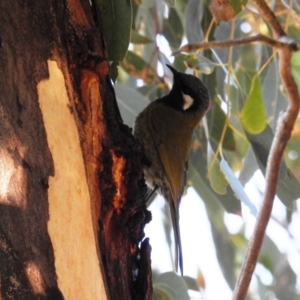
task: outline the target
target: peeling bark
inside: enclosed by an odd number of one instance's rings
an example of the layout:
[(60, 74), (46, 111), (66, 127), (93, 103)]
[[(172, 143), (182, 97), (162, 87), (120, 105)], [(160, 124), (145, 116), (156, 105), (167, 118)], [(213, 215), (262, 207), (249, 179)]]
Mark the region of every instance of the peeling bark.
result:
[(5, 0), (0, 2), (0, 114), (0, 275), (1, 299), (83, 299), (104, 299), (104, 292), (108, 299), (152, 299), (150, 259), (150, 246), (147, 239), (139, 245), (144, 236), (143, 229), (151, 217), (146, 209), (145, 198), (146, 189), (142, 171), (142, 152), (139, 144), (133, 137), (131, 131), (121, 120), (109, 74), (109, 66), (102, 37), (94, 19), (93, 9), (87, 0), (49, 1), (19, 1), (15, 3)]

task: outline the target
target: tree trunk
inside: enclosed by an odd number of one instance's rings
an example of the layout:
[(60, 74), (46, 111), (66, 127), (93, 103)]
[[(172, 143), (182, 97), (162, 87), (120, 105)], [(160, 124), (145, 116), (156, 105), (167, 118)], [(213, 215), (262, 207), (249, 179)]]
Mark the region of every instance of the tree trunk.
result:
[(122, 123), (109, 76), (109, 65), (100, 28), (101, 21), (95, 5), (86, 0), (16, 1), (0, 0), (0, 111), (1, 115), (0, 134), (0, 299), (152, 299), (150, 259), (150, 248), (147, 238), (138, 246), (144, 236), (143, 227), (151, 219), (145, 205), (145, 187), (142, 171), (142, 154), (140, 146), (132, 136), (130, 129)]

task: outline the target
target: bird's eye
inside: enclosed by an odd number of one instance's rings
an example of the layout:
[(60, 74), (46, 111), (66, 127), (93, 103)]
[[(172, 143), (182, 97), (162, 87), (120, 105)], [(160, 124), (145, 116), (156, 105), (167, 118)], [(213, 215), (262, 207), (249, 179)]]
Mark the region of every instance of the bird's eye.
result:
[(186, 95), (189, 94), (188, 89), (186, 87), (182, 87), (182, 90), (181, 88), (182, 93)]

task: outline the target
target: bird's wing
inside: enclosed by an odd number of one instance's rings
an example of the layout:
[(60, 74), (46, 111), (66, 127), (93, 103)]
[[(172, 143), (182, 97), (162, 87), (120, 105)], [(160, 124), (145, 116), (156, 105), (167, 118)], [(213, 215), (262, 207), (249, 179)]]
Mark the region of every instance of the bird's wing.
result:
[(176, 203), (176, 206), (178, 206), (179, 198), (181, 197), (185, 183), (185, 177), (186, 179), (185, 172), (186, 174), (185, 165), (186, 165), (184, 160), (180, 153), (170, 146), (165, 143), (161, 143), (158, 147), (158, 151), (164, 167), (166, 175), (168, 179), (173, 199)]
[(186, 179), (186, 170), (191, 140), (192, 132), (194, 130), (187, 130), (186, 121), (184, 115), (174, 110), (170, 112), (170, 109), (162, 104), (153, 107), (150, 113), (150, 126), (155, 147), (158, 152), (167, 177), (169, 182), (171, 192), (177, 207), (183, 191)]

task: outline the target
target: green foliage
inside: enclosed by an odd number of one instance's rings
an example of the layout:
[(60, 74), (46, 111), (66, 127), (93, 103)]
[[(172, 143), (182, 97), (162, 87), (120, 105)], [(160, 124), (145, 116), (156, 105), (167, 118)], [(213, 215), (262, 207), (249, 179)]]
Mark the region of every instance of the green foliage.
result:
[(169, 6), (174, 7), (176, 4), (176, 0), (166, 0), (166, 2)]
[[(120, 1), (118, 0), (97, 0), (100, 9), (102, 25), (108, 52), (109, 60), (113, 62), (117, 65), (121, 61), (123, 60), (127, 52), (129, 43), (132, 24), (132, 9), (131, 0)], [(116, 73), (114, 73), (113, 77), (116, 77)], [(113, 69), (116, 71), (116, 68)]]
[(134, 77), (143, 79), (146, 83), (151, 83), (156, 80), (155, 79), (157, 76), (156, 72), (152, 67), (148, 65), (146, 61), (132, 51), (128, 51), (128, 52), (125, 58), (122, 62), (122, 66), (128, 73), (129, 74)]
[(240, 201), (236, 198), (232, 189), (229, 185), (227, 188), (227, 193), (223, 194), (218, 193), (211, 187), (206, 168), (199, 168), (199, 166), (205, 166), (207, 163), (207, 157), (205, 152), (207, 148), (206, 142), (204, 137), (200, 135), (197, 135), (196, 139), (199, 139), (200, 143), (197, 147), (193, 147), (191, 153), (189, 169), (189, 182), (195, 189), (202, 199), (204, 200), (208, 207), (214, 207), (213, 211), (219, 205), (228, 212), (236, 214), (241, 214), (241, 205)]
[(153, 283), (153, 299), (156, 300), (190, 300), (189, 296), (187, 292), (187, 287), (182, 277), (177, 275), (173, 272), (169, 272), (161, 274), (160, 274)]
[(199, 70), (201, 73), (206, 74), (211, 74), (213, 71), (216, 65), (214, 62), (202, 55), (197, 53), (196, 54), (192, 53), (194, 54), (188, 54), (184, 56), (184, 61), (187, 65), (189, 67), (193, 69)]
[(225, 134), (222, 145), (224, 149), (231, 151), (235, 151), (236, 149), (236, 143), (234, 135), (234, 133), (231, 127), (227, 126), (226, 121), (226, 115), (224, 111), (220, 108), (221, 103), (220, 103), (217, 98), (215, 101), (216, 103), (213, 108), (211, 112), (211, 117), (209, 127), (210, 125), (210, 139), (211, 143), (217, 145), (220, 141), (223, 129), (225, 126)]
[(262, 132), (265, 128), (267, 124), (266, 121), (266, 115), (263, 101), (261, 84), (258, 76), (254, 76), (252, 80), (249, 92), (242, 110), (241, 109), (241, 114), (240, 118), (243, 126), (246, 131), (251, 134), (258, 134)]
[(153, 41), (147, 37), (142, 35), (138, 33), (134, 30), (132, 30), (131, 33), (130, 42), (134, 44), (143, 44), (152, 43)]
[(298, 53), (294, 53), (292, 59), (292, 72), (294, 77), (296, 81), (298, 86), (300, 86), (300, 53), (296, 52)]
[(244, 190), (240, 182), (236, 177), (234, 173), (226, 161), (227, 160), (222, 159), (220, 163), (220, 168), (228, 182), (230, 183), (234, 191), (236, 196), (248, 207), (251, 213), (255, 216), (257, 215), (257, 211), (255, 207), (250, 200)]
[(208, 176), (212, 189), (217, 193), (221, 195), (222, 195), (226, 194), (226, 188), (228, 184), (228, 182), (220, 168), (220, 164), (218, 159), (217, 159), (215, 154), (209, 145), (208, 147), (207, 153), (208, 157), (208, 161), (207, 159), (208, 165)]
[[(300, 187), (298, 181), (290, 170), (289, 170), (283, 161), (281, 164), (281, 169), (279, 175), (279, 180), (277, 188), (277, 195), (282, 202), (286, 205), (286, 207), (292, 210), (293, 208), (293, 202), (298, 199), (300, 192)], [(247, 134), (248, 139), (252, 145), (252, 149), (254, 153), (256, 161), (261, 171), (265, 173), (267, 162), (269, 151), (270, 153), (271, 144), (274, 138), (274, 134), (269, 126), (267, 126), (264, 131), (257, 135), (253, 135)]]
[(163, 26), (163, 30), (162, 33), (166, 38), (169, 42), (171, 49), (175, 49), (179, 48), (180, 45), (182, 40), (183, 34), (183, 27), (181, 21), (181, 20), (175, 8), (170, 8), (168, 20), (164, 18)]
[[(253, 9), (244, 9), (248, 1), (230, 0), (229, 3), (234, 10), (235, 20), (228, 22), (221, 22), (217, 27), (213, 22), (211, 13), (208, 7), (210, 1), (188, 0), (158, 0), (130, 1), (98, 0), (101, 8), (106, 42), (114, 76), (117, 77), (117, 65), (119, 69), (118, 80), (123, 82), (115, 85), (117, 99), (125, 123), (132, 127), (135, 117), (149, 102), (166, 94), (172, 82), (172, 75), (165, 64), (172, 64), (178, 71), (191, 73), (200, 77), (207, 86), (212, 100), (210, 110), (195, 133), (189, 163), (188, 184), (193, 187), (204, 202), (211, 225), (212, 237), (215, 245), (218, 261), (228, 285), (233, 288), (247, 242), (243, 226), (235, 235), (230, 234), (224, 221), (225, 212), (232, 214), (241, 215), (241, 201), (245, 204), (245, 208), (254, 214), (260, 202), (244, 190), (245, 185), (253, 181), (253, 175), (259, 173), (265, 174), (268, 156), (274, 136), (274, 132), (281, 113), (287, 106), (285, 92), (281, 88), (281, 82), (278, 72), (278, 62), (277, 53), (269, 47), (259, 44), (177, 54), (175, 57), (170, 54), (185, 44), (198, 44), (203, 41), (222, 40), (241, 38), (259, 33), (270, 34), (269, 29), (259, 15), (252, 13)], [(273, 284), (267, 285), (256, 275), (257, 288), (251, 292), (265, 300), (266, 293), (273, 291), (278, 299), (296, 299), (295, 283), (297, 279), (285, 255), (281, 254), (274, 242), (267, 236), (260, 258), (260, 265), (272, 274)], [(300, 197), (300, 120), (295, 127), (280, 170), (277, 195), (287, 211), (286, 218), (277, 221), (285, 233), (290, 234), (286, 224), (292, 222), (295, 209), (295, 200)], [(155, 299), (188, 299), (185, 282), (173, 273), (166, 273), (157, 278), (154, 285)], [(300, 32), (298, 22), (299, 5), (294, 0), (292, 7), (288, 7), (282, 2), (276, 2), (276, 10), (281, 11), (280, 20), (293, 38), (300, 39)], [(292, 63), (292, 72), (300, 88), (300, 54), (294, 53)], [(281, 284), (285, 275), (292, 284), (287, 286)], [(247, 24), (249, 32), (243, 31)], [(285, 292), (288, 297), (282, 296)]]
[(246, 5), (247, 1), (248, 0), (229, 0), (231, 6), (234, 8), (235, 14), (237, 14), (241, 11), (242, 11), (243, 6)]

